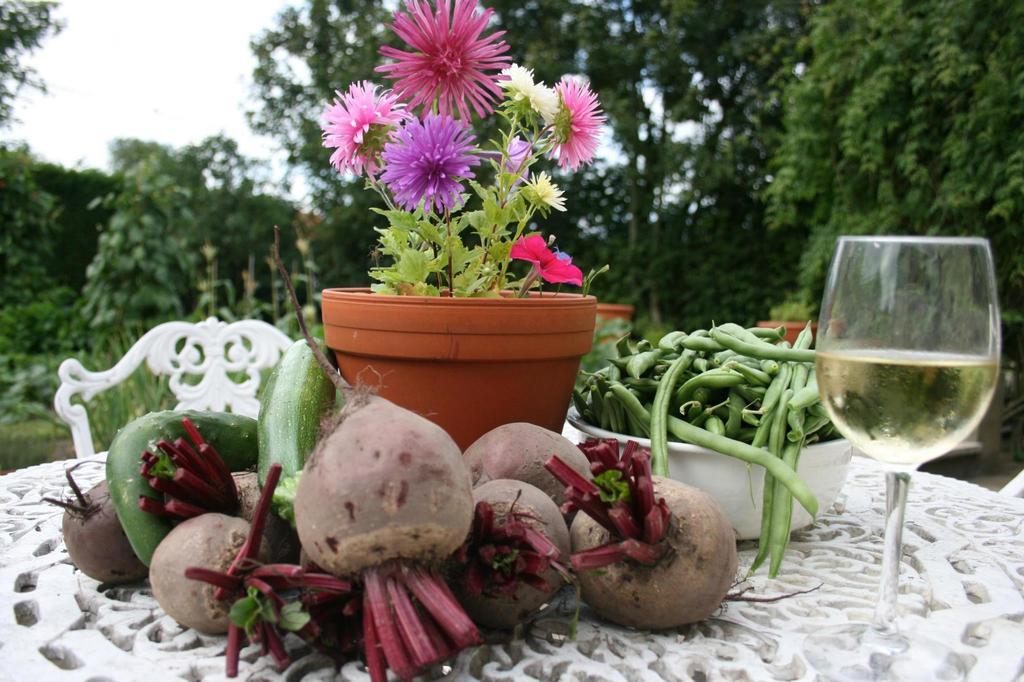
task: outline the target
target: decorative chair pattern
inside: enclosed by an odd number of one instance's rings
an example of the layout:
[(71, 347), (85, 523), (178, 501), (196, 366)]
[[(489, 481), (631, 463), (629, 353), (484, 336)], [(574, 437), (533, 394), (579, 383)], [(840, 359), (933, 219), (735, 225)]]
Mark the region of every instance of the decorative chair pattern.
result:
[[(68, 358), (60, 366), (58, 372), (61, 382), (54, 399), (55, 411), (70, 427), (77, 458), (95, 455), (88, 416), (84, 405), (70, 402), (77, 394), (84, 401), (124, 381), (145, 361), (153, 375), (169, 375), (169, 386), (178, 401), (175, 409), (229, 410), (237, 414), (255, 417), (260, 409), (257, 397), (261, 370), (273, 367), (292, 340), (274, 326), (258, 320), (244, 320), (228, 323), (212, 317), (198, 323), (175, 321), (158, 325), (142, 336), (111, 369), (96, 372), (85, 369), (77, 359)], [(236, 382), (230, 375), (244, 372), (245, 379)]]

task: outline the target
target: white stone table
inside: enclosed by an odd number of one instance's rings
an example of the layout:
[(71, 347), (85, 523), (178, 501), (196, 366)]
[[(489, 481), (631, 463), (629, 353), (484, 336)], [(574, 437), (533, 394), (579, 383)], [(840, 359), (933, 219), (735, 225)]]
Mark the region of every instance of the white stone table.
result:
[[(584, 608), (576, 639), (565, 638), (571, 612), (571, 594), (549, 609), (516, 641), (486, 645), (464, 653), (446, 671), (452, 679), (613, 681), (668, 680), (815, 680), (800, 652), (804, 637), (825, 625), (869, 620), (878, 589), (884, 480), (871, 462), (855, 458), (840, 500), (813, 527), (795, 534), (778, 581), (759, 576), (750, 581), (755, 595), (770, 596), (822, 586), (814, 592), (773, 603), (730, 603), (708, 622), (664, 633), (635, 632), (601, 622)], [(161, 611), (144, 585), (97, 590), (98, 584), (71, 567), (60, 536), (60, 513), (40, 498), (67, 494), (63, 461), (0, 476), (0, 678), (32, 682), (55, 680), (103, 681), (222, 680), (224, 640), (181, 628)], [(934, 475), (918, 474), (913, 479), (907, 517), (900, 598), (901, 629), (941, 640), (954, 648), (969, 667), (969, 679), (979, 682), (1019, 679), (1024, 669), (1024, 500), (1007, 498), (969, 484)], [(294, 663), (283, 673), (268, 659), (258, 659), (255, 646), (243, 651), (240, 679), (271, 681), (368, 680), (361, 664), (353, 661), (337, 671), (325, 657), (310, 652), (296, 639), (288, 640)], [(95, 481), (103, 474), (101, 465), (79, 468), (83, 482)], [(753, 545), (741, 546), (741, 570), (752, 560)]]

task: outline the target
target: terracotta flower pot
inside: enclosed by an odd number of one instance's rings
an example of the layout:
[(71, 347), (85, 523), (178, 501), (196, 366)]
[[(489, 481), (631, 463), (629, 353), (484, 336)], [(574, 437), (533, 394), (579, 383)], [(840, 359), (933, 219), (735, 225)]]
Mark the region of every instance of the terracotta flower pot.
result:
[[(795, 342), (798, 335), (806, 327), (806, 321), (802, 322), (784, 321), (758, 321), (757, 326), (763, 328), (771, 328), (786, 327), (784, 338), (791, 344)], [(817, 340), (817, 323), (812, 323), (812, 333)]]
[(631, 322), (635, 309), (634, 305), (625, 304), (603, 303), (597, 303), (597, 319), (602, 320), (621, 319), (627, 322)]
[(444, 428), (463, 449), (487, 431), (502, 424), (523, 421), (561, 432), (580, 360), (591, 346), (595, 322), (596, 298), (570, 294), (548, 294), (526, 298), (481, 299), (374, 295), (366, 289), (327, 289), (323, 291), (323, 319), (327, 344), (335, 353), (343, 376), (349, 383), (375, 386), (382, 396), (427, 417)]

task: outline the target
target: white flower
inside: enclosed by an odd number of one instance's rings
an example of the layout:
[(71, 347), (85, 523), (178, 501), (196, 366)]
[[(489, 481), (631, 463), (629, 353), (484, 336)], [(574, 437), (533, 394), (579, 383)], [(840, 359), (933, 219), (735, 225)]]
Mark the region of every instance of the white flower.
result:
[(560, 211), (565, 211), (565, 201), (563, 197), (563, 193), (551, 180), (550, 176), (545, 172), (538, 174), (534, 174), (527, 186), (531, 190), (530, 195), (534, 198), (536, 203), (545, 205)]
[(507, 90), (512, 100), (517, 101), (527, 100), (533, 110), (540, 114), (545, 123), (551, 123), (557, 114), (559, 103), (558, 97), (553, 89), (545, 86), (543, 82), (534, 83), (533, 70), (514, 64), (500, 72), (508, 79), (499, 82), (501, 86)]

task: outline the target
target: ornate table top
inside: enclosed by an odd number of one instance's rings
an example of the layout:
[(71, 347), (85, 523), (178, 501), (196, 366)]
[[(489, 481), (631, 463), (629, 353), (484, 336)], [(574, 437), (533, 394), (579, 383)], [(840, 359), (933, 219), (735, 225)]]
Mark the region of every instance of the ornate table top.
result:
[[(820, 587), (815, 591), (772, 603), (728, 602), (716, 616), (698, 625), (657, 633), (632, 631), (601, 622), (584, 607), (576, 639), (567, 638), (574, 602), (568, 594), (546, 611), (519, 639), (486, 645), (466, 652), (441, 672), (458, 679), (511, 680), (814, 680), (801, 653), (802, 638), (826, 625), (870, 620), (878, 588), (884, 496), (883, 475), (870, 461), (855, 458), (840, 500), (809, 529), (795, 533), (779, 579), (755, 576), (749, 583), (755, 596), (772, 596)], [(201, 635), (181, 627), (163, 613), (145, 586), (118, 587), (97, 591), (98, 583), (71, 567), (60, 536), (60, 512), (41, 498), (67, 494), (63, 461), (23, 470), (0, 478), (0, 677), (37, 682), (45, 680), (224, 680), (224, 638)], [(1024, 500), (1003, 497), (965, 482), (919, 473), (913, 479), (908, 509), (900, 592), (900, 629), (938, 639), (955, 648), (969, 668), (969, 679), (981, 682), (1016, 679), (1024, 670)], [(264, 681), (368, 680), (360, 662), (350, 662), (337, 671), (326, 657), (311, 652), (296, 638), (288, 639), (294, 663), (282, 673), (253, 646), (243, 650), (240, 678)], [(85, 484), (101, 478), (103, 466), (83, 466), (76, 472)], [(754, 557), (753, 543), (741, 544), (741, 573)]]

